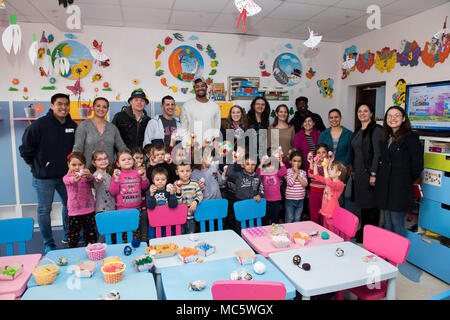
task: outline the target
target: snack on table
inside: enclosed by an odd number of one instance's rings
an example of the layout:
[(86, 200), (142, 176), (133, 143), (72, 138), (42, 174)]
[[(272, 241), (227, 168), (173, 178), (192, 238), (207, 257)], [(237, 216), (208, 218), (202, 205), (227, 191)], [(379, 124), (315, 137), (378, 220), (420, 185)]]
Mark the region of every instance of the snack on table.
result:
[(299, 245), (304, 246), (308, 240), (309, 239), (309, 235), (307, 233), (301, 232), (296, 232), (293, 236), (295, 243)]
[(79, 263), (78, 263), (73, 270), (73, 271), (77, 277), (92, 277), (93, 274), (95, 270), (97, 264), (95, 262), (91, 261), (84, 261)]
[(136, 271), (140, 271), (138, 272), (149, 270), (153, 267), (153, 258), (147, 255), (141, 255), (132, 261), (132, 263), (134, 266)]
[(285, 234), (282, 234), (278, 235), (272, 235), (271, 237), (273, 245), (278, 248), (283, 248), (287, 247), (291, 243), (291, 239)]
[(214, 253), (216, 251), (216, 247), (205, 242), (201, 242), (195, 246), (195, 249), (197, 249), (199, 254), (205, 257), (210, 255)]
[(270, 234), (273, 235), (279, 235), (286, 234), (288, 233), (286, 229), (282, 225), (273, 223), (271, 227)]
[(188, 263), (197, 261), (199, 257), (198, 252), (198, 250), (194, 248), (184, 247), (182, 248), (184, 249), (178, 250), (178, 256), (182, 261), (184, 263)]
[[(176, 254), (179, 248), (178, 247), (175, 243), (165, 243), (167, 244), (163, 244), (148, 246), (145, 250), (148, 255), (152, 255), (155, 258), (162, 258), (172, 256)], [(155, 251), (154, 253), (151, 251)]]
[(17, 263), (11, 263), (7, 265), (1, 265), (0, 268), (0, 280), (13, 280), (15, 279), (22, 273), (23, 269), (23, 264)]
[(250, 264), (252, 264), (256, 258), (256, 256), (254, 252), (252, 250), (248, 249), (241, 249), (243, 250), (236, 251), (235, 254), (238, 260), (241, 265)]

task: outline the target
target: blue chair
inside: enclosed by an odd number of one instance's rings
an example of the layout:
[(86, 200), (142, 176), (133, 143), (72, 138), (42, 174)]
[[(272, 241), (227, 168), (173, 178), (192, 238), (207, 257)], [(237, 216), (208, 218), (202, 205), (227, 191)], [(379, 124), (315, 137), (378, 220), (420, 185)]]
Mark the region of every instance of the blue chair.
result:
[(132, 231), (137, 230), (139, 225), (139, 210), (135, 209), (129, 209), (125, 210), (118, 210), (98, 213), (95, 217), (98, 231), (100, 235), (105, 235), (105, 239), (107, 244), (112, 244), (111, 238), (111, 234), (116, 234), (117, 239), (117, 243), (120, 243), (119, 239), (122, 239), (122, 232), (126, 232), (128, 241), (129, 243), (133, 238)]
[(446, 291), (430, 298), (427, 300), (450, 300), (450, 290)]
[(210, 222), (209, 223), (209, 231), (215, 231), (214, 223), (216, 218), (217, 220), (218, 231), (223, 229), (222, 219), (227, 216), (228, 204), (228, 200), (224, 199), (213, 199), (211, 200), (205, 200), (199, 203), (194, 213), (194, 217), (196, 221), (200, 222), (201, 232), (206, 232), (206, 221)]
[(6, 256), (10, 256), (14, 255), (14, 243), (19, 242), (19, 255), (23, 255), (26, 254), (26, 242), (32, 239), (33, 234), (34, 222), (33, 218), (28, 217), (26, 218), (19, 218), (0, 220), (0, 244), (6, 244)]
[(247, 228), (246, 221), (248, 221), (249, 227), (254, 227), (254, 220), (256, 220), (256, 226), (261, 226), (262, 224), (261, 218), (265, 216), (266, 212), (266, 200), (263, 198), (261, 198), (260, 202), (257, 202), (253, 199), (238, 201), (234, 203), (234, 209), (236, 220), (241, 222), (241, 229)]

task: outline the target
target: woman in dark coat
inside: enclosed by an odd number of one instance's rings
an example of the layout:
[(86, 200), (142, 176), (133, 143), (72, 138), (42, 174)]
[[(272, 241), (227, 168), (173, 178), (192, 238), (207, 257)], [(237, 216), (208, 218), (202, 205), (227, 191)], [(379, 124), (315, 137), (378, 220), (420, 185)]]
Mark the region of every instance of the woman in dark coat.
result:
[(352, 168), (354, 199), (356, 206), (361, 208), (361, 226), (356, 235), (356, 241), (362, 244), (364, 226), (368, 224), (378, 226), (379, 220), (379, 209), (375, 199), (374, 189), (376, 180), (376, 174), (379, 157), (379, 143), (382, 132), (381, 126), (377, 125), (374, 119), (374, 109), (372, 105), (366, 102), (357, 104), (356, 115), (361, 124), (356, 128), (351, 140), (350, 161)]
[(410, 122), (403, 108), (397, 106), (393, 106), (388, 109), (384, 117), (383, 132), (380, 144), (380, 159), (378, 164), (376, 185), (375, 186), (375, 194), (377, 203), (380, 209), (384, 210), (384, 228), (391, 231), (406, 237), (405, 218), (406, 212), (414, 208), (414, 200), (413, 183), (420, 175), (423, 169), (423, 150), (417, 133), (412, 132)]
[[(263, 155), (264, 157), (267, 153), (267, 130), (269, 126), (270, 110), (270, 105), (267, 99), (263, 97), (256, 97), (251, 101), (250, 109), (247, 114), (248, 129), (254, 129), (256, 134), (256, 150), (258, 157), (258, 164)], [(260, 137), (266, 140), (265, 142), (266, 146), (265, 150), (259, 150)], [(265, 134), (261, 134), (261, 128), (266, 130)], [(249, 153), (253, 152), (252, 151), (252, 147), (249, 147)]]

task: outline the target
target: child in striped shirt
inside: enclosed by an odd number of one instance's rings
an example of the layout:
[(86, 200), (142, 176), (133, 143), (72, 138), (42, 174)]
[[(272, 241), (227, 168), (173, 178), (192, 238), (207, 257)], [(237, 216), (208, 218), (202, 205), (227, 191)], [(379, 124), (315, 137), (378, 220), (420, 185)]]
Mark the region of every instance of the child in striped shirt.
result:
[(305, 195), (305, 188), (308, 184), (306, 171), (303, 170), (305, 164), (302, 151), (298, 149), (295, 149), (290, 152), (289, 159), (292, 167), (287, 170), (286, 180), (285, 207), (285, 222), (288, 223), (300, 221), (301, 214), (302, 214)]
[(192, 167), (190, 163), (182, 163), (177, 165), (176, 173), (181, 179), (175, 182), (178, 203), (182, 203), (188, 205), (188, 213), (186, 223), (182, 227), (182, 233), (184, 234), (195, 233), (195, 226), (194, 213), (196, 209), (198, 204), (202, 201), (203, 197), (202, 191), (198, 183), (190, 179), (192, 172)]

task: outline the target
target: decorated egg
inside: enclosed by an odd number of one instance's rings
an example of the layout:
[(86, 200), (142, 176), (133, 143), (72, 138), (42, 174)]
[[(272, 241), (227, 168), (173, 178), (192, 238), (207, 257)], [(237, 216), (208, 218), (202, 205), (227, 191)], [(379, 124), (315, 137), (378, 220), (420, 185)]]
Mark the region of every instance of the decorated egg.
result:
[(311, 269), (311, 265), (308, 263), (304, 263), (303, 265), (302, 263), (302, 268), (303, 270), (308, 271)]
[(138, 239), (133, 239), (131, 243), (132, 247), (135, 248), (139, 247), (140, 245), (140, 240)]
[(57, 259), (57, 264), (60, 266), (64, 266), (68, 264), (68, 260), (64, 257), (61, 257)]
[(295, 255), (293, 258), (293, 262), (295, 265), (299, 265), (301, 261), (301, 257), (299, 255)]
[(124, 254), (127, 256), (131, 255), (132, 252), (132, 248), (129, 246), (125, 246), (124, 249)]
[(336, 251), (336, 256), (341, 257), (344, 255), (344, 250), (340, 248), (337, 248)]
[(330, 238), (330, 235), (326, 232), (322, 232), (321, 236), (322, 238), (322, 239), (326, 240)]
[(254, 263), (253, 268), (255, 272), (255, 273), (260, 274), (261, 274), (265, 273), (266, 269), (266, 267), (264, 263), (258, 261)]

